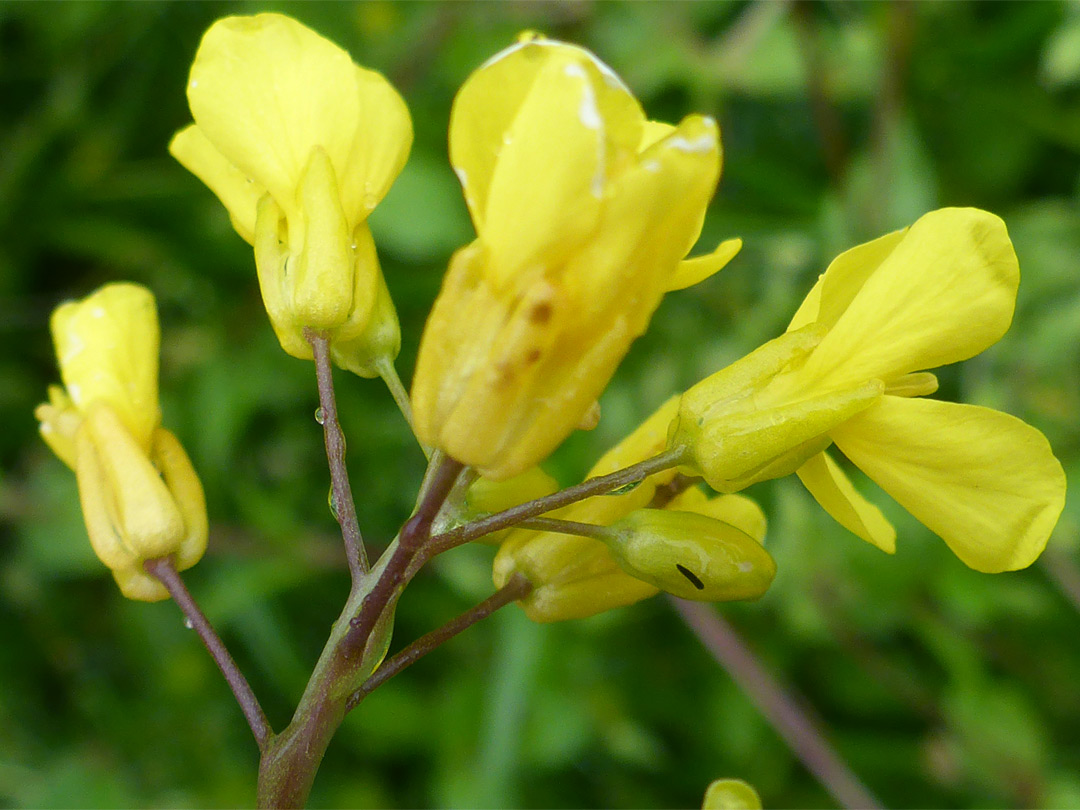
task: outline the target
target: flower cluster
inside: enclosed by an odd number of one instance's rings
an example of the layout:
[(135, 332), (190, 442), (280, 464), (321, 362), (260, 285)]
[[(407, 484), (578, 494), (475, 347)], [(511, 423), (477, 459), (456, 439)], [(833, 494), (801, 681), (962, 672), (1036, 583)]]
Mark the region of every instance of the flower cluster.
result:
[[(550, 512), (543, 527), (518, 526), (492, 536), (496, 585), (522, 574), (533, 586), (522, 606), (538, 622), (585, 616), (664, 591), (689, 599), (756, 599), (771, 584), (776, 564), (763, 546), (766, 518), (753, 501), (734, 493), (756, 482), (796, 473), (830, 515), (860, 537), (891, 553), (897, 534), (876, 507), (861, 497), (827, 449), (834, 446), (979, 571), (1004, 571), (1028, 566), (1043, 550), (1064, 504), (1065, 477), (1043, 434), (1013, 417), (981, 407), (925, 399), (938, 385), (930, 370), (974, 356), (998, 340), (1010, 324), (1019, 280), (1018, 263), (1002, 220), (976, 209), (945, 209), (838, 257), (813, 287), (785, 334), (670, 400), (594, 466), (590, 478), (661, 460), (629, 490), (592, 496)], [(528, 32), (469, 76), (453, 102), (448, 147), (477, 235), (454, 253), (421, 339), (411, 396), (414, 431), (424, 447), (471, 469), (472, 485), (449, 512), (480, 517), (552, 493), (557, 485), (537, 467), (573, 430), (597, 424), (599, 398), (634, 339), (644, 332), (665, 293), (695, 284), (723, 267), (742, 247), (737, 238), (689, 260), (721, 172), (720, 131), (712, 117), (690, 114), (675, 125), (650, 120), (623, 81), (590, 52)], [(365, 376), (388, 375), (400, 344), (399, 326), (366, 220), (407, 161), (413, 131), (405, 103), (382, 75), (355, 65), (345, 51), (282, 14), (260, 14), (215, 22), (201, 42), (187, 88), (194, 123), (175, 135), (169, 151), (218, 195), (240, 236), (252, 245), (262, 298), (284, 351), (311, 359), (313, 336), (326, 339), (336, 365)], [(161, 587), (140, 568), (148, 558), (174, 554), (180, 568), (195, 562), (206, 544), (206, 522), (199, 484), (176, 440), (159, 426), (156, 392), (157, 326), (149, 293), (131, 285), (113, 285), (55, 312), (53, 327), (64, 384), (38, 412), (46, 440), (76, 472), (92, 543), (129, 597), (158, 599)]]

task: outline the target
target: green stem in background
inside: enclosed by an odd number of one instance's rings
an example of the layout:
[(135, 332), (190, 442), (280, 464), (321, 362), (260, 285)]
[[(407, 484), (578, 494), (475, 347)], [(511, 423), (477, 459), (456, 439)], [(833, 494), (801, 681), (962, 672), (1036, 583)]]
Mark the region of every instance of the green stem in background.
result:
[(145, 570), (160, 581), (180, 608), (191, 628), (197, 632), (231, 689), (250, 727), (260, 751), (265, 751), (273, 736), (273, 732), (253, 691), (224, 644), (188, 590), (170, 558), (166, 557), (145, 561), (144, 566)]
[(359, 527), (345, 460), (346, 445), (337, 414), (330, 355), (329, 339), (308, 329), (304, 329), (305, 337), (312, 346), (315, 364), (320, 404), (320, 411), (331, 478), (334, 514), (340, 526), (345, 546), (348, 565), (354, 588), (370, 567)]
[[(375, 368), (387, 387), (399, 410), (411, 429), (413, 424), (413, 418), (410, 399), (408, 393), (404, 387), (393, 363), (387, 356), (381, 356), (375, 363)], [(426, 450), (424, 455), (431, 455)]]
[(446, 624), (411, 643), (381, 665), (348, 700), (345, 708), (346, 712), (351, 711), (370, 693), (391, 678), (464, 630), (509, 604), (525, 597), (532, 591), (533, 585), (523, 575), (515, 574), (506, 584), (487, 599), (457, 617)]
[(685, 460), (686, 448), (674, 448), (631, 466), (603, 476), (596, 477), (549, 495), (456, 527), (433, 537), (421, 554), (424, 560), (490, 533), (514, 526), (526, 520), (596, 495), (604, 495), (622, 487), (637, 483), (654, 474), (677, 466)]
[(733, 628), (720, 616), (711, 604), (687, 601), (669, 596), (669, 600), (687, 625), (705, 647), (757, 706), (803, 764), (817, 779), (837, 803), (846, 808), (882, 808), (881, 804), (833, 749), (810, 717), (759, 662)]

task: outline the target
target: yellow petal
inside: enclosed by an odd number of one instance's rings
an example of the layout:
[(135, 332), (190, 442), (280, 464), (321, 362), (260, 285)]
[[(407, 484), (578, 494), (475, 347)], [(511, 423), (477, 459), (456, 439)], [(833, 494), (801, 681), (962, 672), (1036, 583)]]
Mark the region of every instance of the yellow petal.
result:
[(411, 124), (403, 101), (380, 74), (357, 67), (345, 51), (287, 16), (267, 13), (248, 17), (228, 17), (215, 22), (203, 37), (190, 74), (187, 97), (197, 126), (223, 157), (247, 177), (269, 190), (292, 224), (295, 215), (294, 192), (313, 146), (321, 146), (329, 154), (339, 181), (347, 219), (354, 224), (364, 218), (385, 193), (403, 165), (412, 141)]
[(742, 246), (742, 240), (738, 238), (723, 241), (710, 253), (681, 261), (676, 270), (667, 283), (667, 291), (681, 290), (694, 285), (710, 277), (724, 267), (738, 254)]
[[(608, 185), (600, 221), (592, 238), (575, 253), (562, 279), (572, 298), (583, 305), (582, 318), (590, 322), (606, 309), (616, 305), (630, 312), (634, 333), (642, 332), (689, 248), (696, 241), (708, 202), (715, 190), (720, 164), (719, 130), (712, 119), (697, 115), (687, 116), (671, 133), (644, 152)], [(711, 257), (706, 271), (720, 267)]]
[(184, 533), (174, 553), (175, 563), (178, 570), (185, 570), (195, 564), (202, 556), (206, 549), (208, 538), (208, 522), (203, 488), (190, 460), (179, 441), (170, 431), (160, 428), (155, 431), (153, 439), (152, 460), (160, 471), (166, 485), (173, 498), (183, 520)]
[(496, 286), (503, 286), (525, 269), (557, 267), (595, 229), (607, 180), (605, 124), (596, 107), (594, 83), (585, 66), (566, 58), (549, 60), (540, 71), (507, 131), (491, 177), (483, 225), (476, 230), (492, 254), (491, 272)]
[(1065, 474), (1043, 434), (1015, 417), (978, 406), (885, 396), (880, 402), (831, 432), (838, 448), (913, 515), (942, 538), (969, 567), (986, 572), (1014, 570), (1029, 566), (1042, 552), (1063, 508), (1066, 488)]
[[(1018, 263), (1004, 224), (997, 216), (975, 209), (944, 209), (925, 215), (908, 230), (881, 264), (866, 278), (801, 372), (806, 378), (827, 380), (829, 386), (850, 384), (872, 378), (887, 380), (915, 371), (930, 369), (971, 357), (996, 342), (1010, 326), (1019, 279)], [(820, 295), (824, 310), (829, 302), (827, 280)]]
[(84, 413), (96, 402), (106, 402), (123, 421), (144, 450), (148, 450), (152, 431), (159, 424), (158, 379), (159, 328), (153, 295), (143, 286), (127, 283), (113, 283), (104, 286), (84, 300), (62, 304), (52, 313), (51, 328), (63, 381), (73, 404)]
[(819, 504), (840, 524), (861, 538), (891, 555), (895, 552), (896, 531), (877, 508), (859, 494), (843, 471), (826, 452), (821, 452), (810, 459), (796, 471), (800, 479)]
[[(582, 136), (581, 112), (591, 121), (595, 111), (608, 131), (624, 137), (636, 153), (645, 117), (636, 100), (613, 72), (588, 51), (577, 46), (534, 36), (520, 41), (490, 59), (470, 75), (455, 98), (450, 119), (450, 160), (462, 184), (466, 200), (478, 232), (484, 231), (489, 203), (489, 193), (497, 162), (508, 145), (504, 140), (544, 71), (553, 64), (557, 69), (545, 79), (575, 66), (583, 71), (593, 96), (593, 108), (582, 109), (587, 95), (580, 75), (573, 81), (557, 81), (558, 85), (571, 93), (569, 97), (553, 97), (551, 89), (541, 85), (536, 103), (576, 102), (565, 118), (571, 113), (572, 136)], [(539, 177), (525, 178), (528, 187), (545, 176), (548, 166)], [(545, 154), (559, 147), (556, 142), (545, 147)], [(594, 176), (591, 172), (585, 179), (588, 184)]]
[(219, 199), (228, 211), (232, 224), (240, 236), (249, 243), (253, 245), (256, 217), (256, 207), (260, 197), (266, 193), (266, 188), (248, 178), (217, 150), (196, 125), (192, 124), (176, 133), (169, 145), (169, 152), (187, 169), (198, 177)]
[(184, 535), (184, 520), (168, 488), (146, 453), (137, 443), (117, 416), (108, 405), (100, 404), (90, 410), (83, 428), (91, 438), (104, 479), (105, 495), (115, 527), (125, 548), (129, 550), (141, 561), (175, 553)]
[(902, 229), (847, 250), (832, 261), (824, 273), (819, 278), (789, 324), (787, 331), (793, 331), (811, 322), (815, 322), (831, 329), (867, 280), (900, 243), (908, 229)]
[[(331, 330), (343, 324), (354, 306), (354, 257), (351, 246), (352, 228), (343, 211), (333, 166), (327, 153), (320, 147), (314, 147), (310, 153), (299, 187), (300, 214), (296, 224), (303, 226), (295, 232), (290, 221), (289, 246), (291, 253), (287, 282), (290, 299), (291, 316), (299, 326), (320, 330)], [(362, 311), (359, 319), (364, 322), (373, 304), (377, 288), (376, 279), (370, 268), (364, 268), (364, 296), (355, 303)]]

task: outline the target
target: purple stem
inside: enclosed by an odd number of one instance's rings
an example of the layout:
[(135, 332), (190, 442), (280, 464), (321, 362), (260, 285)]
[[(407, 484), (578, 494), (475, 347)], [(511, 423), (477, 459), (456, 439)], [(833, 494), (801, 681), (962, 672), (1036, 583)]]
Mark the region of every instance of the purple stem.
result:
[(330, 472), (335, 516), (340, 525), (352, 582), (354, 587), (369, 569), (369, 565), (357, 518), (345, 461), (346, 447), (345, 439), (338, 419), (333, 382), (329, 339), (305, 328), (304, 333), (313, 350), (326, 450)]
[(170, 558), (166, 557), (145, 561), (144, 568), (161, 582), (183, 613), (191, 627), (197, 632), (231, 689), (251, 729), (260, 751), (264, 751), (273, 732), (257, 699), (249, 684), (225, 646), (189, 592)]
[(515, 574), (507, 583), (490, 597), (439, 628), (414, 641), (389, 659), (350, 696), (345, 708), (346, 712), (351, 711), (371, 692), (391, 678), (464, 630), (510, 603), (523, 598), (533, 589), (533, 584), (520, 574)]
[(716, 611), (711, 605), (669, 597), (670, 601), (686, 623), (706, 648), (757, 706), (799, 759), (838, 803), (847, 808), (875, 809), (883, 806), (832, 748), (810, 717), (759, 662), (737, 633)]

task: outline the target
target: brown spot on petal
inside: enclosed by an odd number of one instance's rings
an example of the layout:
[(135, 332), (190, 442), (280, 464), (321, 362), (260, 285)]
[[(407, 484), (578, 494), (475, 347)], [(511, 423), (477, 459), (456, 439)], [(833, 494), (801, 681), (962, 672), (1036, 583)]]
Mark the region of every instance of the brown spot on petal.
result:
[(551, 320), (553, 312), (552, 306), (549, 302), (543, 301), (533, 305), (528, 314), (530, 321), (536, 324), (544, 324)]

